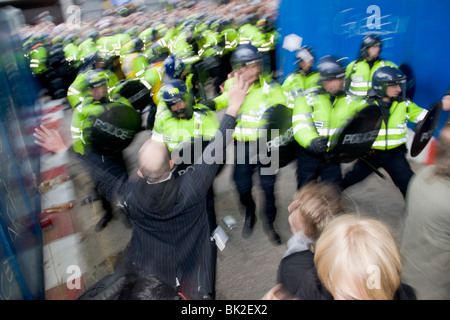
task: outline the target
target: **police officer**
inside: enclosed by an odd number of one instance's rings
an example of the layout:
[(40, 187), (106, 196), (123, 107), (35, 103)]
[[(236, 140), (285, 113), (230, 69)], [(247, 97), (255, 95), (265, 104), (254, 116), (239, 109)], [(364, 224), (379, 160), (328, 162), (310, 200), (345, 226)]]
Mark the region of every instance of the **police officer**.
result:
[(208, 141), (214, 137), (219, 125), (215, 113), (208, 108), (200, 104), (194, 104), (194, 98), (192, 94), (188, 89), (184, 81), (180, 79), (173, 79), (164, 84), (160, 91), (161, 102), (158, 106), (158, 111), (156, 116), (155, 123), (152, 133), (152, 139), (159, 142), (168, 144), (167, 145), (170, 152), (178, 145), (183, 142), (189, 141), (193, 138), (202, 138)]
[[(263, 64), (261, 53), (252, 44), (244, 44), (237, 47), (232, 53), (231, 62), (234, 74), (242, 76), (245, 81), (252, 84), (249, 89), (241, 109), (238, 114), (237, 124), (233, 135), (235, 139), (235, 163), (233, 176), (239, 195), (241, 204), (245, 207), (245, 221), (242, 233), (243, 239), (251, 236), (256, 219), (255, 211), (256, 206), (252, 196), (252, 189), (253, 185), (252, 178), (254, 171), (258, 170), (262, 189), (265, 195), (265, 214), (263, 227), (272, 242), (277, 245), (281, 244), (281, 240), (273, 225), (277, 211), (274, 193), (276, 178), (275, 172), (267, 174), (263, 168), (268, 164), (262, 164), (260, 159), (252, 159), (252, 146), (255, 146), (262, 133), (262, 117), (267, 109), (278, 104), (286, 106), (286, 99), (280, 85), (272, 81), (271, 77), (263, 77)], [(228, 104), (229, 90), (230, 85), (234, 82), (234, 77), (225, 82), (225, 92), (214, 100), (217, 110), (224, 108)]]
[(367, 35), (362, 42), (360, 50), (360, 56), (355, 60), (348, 64), (346, 68), (346, 84), (350, 93), (361, 97), (365, 97), (372, 85), (372, 79), (373, 75), (378, 68), (385, 66), (390, 66), (397, 67), (397, 65), (390, 61), (382, 59), (380, 56), (382, 49), (382, 39), (377, 35)]
[(69, 82), (68, 87), (74, 81), (81, 65), (80, 54), (80, 50), (78, 44), (79, 40), (77, 34), (69, 34), (63, 41), (63, 49), (66, 60), (69, 66), (67, 71), (69, 75), (67, 82)]
[(92, 51), (94, 52), (89, 53), (83, 61), (83, 64), (80, 69), (74, 81), (69, 87), (67, 91), (67, 98), (69, 103), (72, 108), (74, 108), (84, 101), (84, 99), (90, 95), (90, 90), (86, 77), (89, 71), (102, 69), (106, 77), (107, 81), (108, 92), (111, 92), (115, 87), (119, 80), (115, 73), (110, 70), (105, 69), (105, 64), (103, 59), (97, 51)]
[(320, 75), (318, 71), (313, 68), (315, 60), (313, 48), (310, 46), (305, 46), (296, 51), (297, 65), (297, 70), (287, 76), (287, 77), (283, 83), (282, 86), (286, 96), (290, 95), (294, 98), (298, 97), (307, 93), (314, 90), (317, 90), (319, 86), (318, 83)]
[(149, 48), (152, 43), (153, 43), (155, 31), (152, 27), (148, 27), (141, 32), (139, 33), (138, 37), (142, 40), (144, 45), (142, 49), (142, 51), (144, 51)]
[[(90, 138), (91, 129), (94, 124), (95, 117), (104, 112), (104, 105), (114, 101), (109, 97), (107, 85), (108, 77), (104, 70), (90, 70), (86, 76), (86, 84), (89, 88), (90, 96), (86, 97), (73, 111), (71, 127), (71, 131), (73, 144), (73, 149), (78, 156), (84, 156), (88, 148), (92, 147), (92, 142)], [(100, 197), (105, 214), (98, 223), (96, 227), (96, 231), (101, 231), (113, 217), (111, 204), (100, 194), (96, 194), (85, 199), (84, 202), (92, 202)], [(118, 97), (116, 101), (133, 108), (129, 102), (124, 98)], [(125, 166), (124, 160), (119, 157), (117, 161), (121, 162)]]
[(332, 140), (337, 129), (341, 126), (358, 111), (365, 107), (365, 103), (355, 99), (344, 91), (344, 81), (345, 69), (341, 62), (332, 56), (326, 56), (319, 60), (318, 68), (320, 75), (319, 83), (322, 87), (317, 91), (308, 93), (300, 98), (295, 99), (292, 118), (294, 137), (300, 146), (297, 156), (297, 188), (299, 189), (310, 181), (320, 178), (336, 185), (340, 186), (342, 178), (340, 163), (336, 161), (327, 160), (326, 153), (330, 148)]
[(161, 39), (159, 39), (152, 44), (146, 49), (144, 51), (144, 55), (146, 56), (148, 61), (150, 65), (159, 63), (169, 56), (170, 52), (166, 42)]
[(184, 78), (183, 79), (189, 91), (192, 91), (193, 87), (193, 81), (192, 74), (186, 74), (185, 65), (182, 59), (175, 54), (171, 54), (162, 61), (161, 63), (151, 66), (144, 71), (141, 81), (150, 91), (151, 98), (151, 104), (148, 117), (147, 118), (147, 123), (146, 128), (150, 130), (153, 128), (156, 113), (156, 109), (161, 100), (161, 94), (160, 90), (164, 83), (170, 82), (171, 80)]
[(47, 35), (35, 35), (31, 40), (31, 46), (29, 54), (30, 64), (30, 68), (34, 76), (40, 75), (44, 73), (47, 67), (48, 45)]
[[(406, 76), (397, 68), (390, 66), (385, 66), (378, 69), (373, 76), (373, 86), (372, 88), (376, 95), (372, 102), (380, 107), (382, 118), (382, 124), (378, 135), (372, 146), (371, 151), (365, 158), (370, 164), (376, 168), (382, 167), (388, 172), (394, 183), (405, 197), (408, 184), (413, 173), (405, 156), (407, 150), (406, 146), (408, 129), (407, 122), (418, 123), (424, 119), (428, 111), (420, 107), (408, 99), (405, 99), (406, 81)], [(360, 160), (358, 160), (352, 170), (346, 174), (342, 182), (342, 188), (345, 189), (363, 180), (374, 171), (367, 164)]]
[(257, 23), (257, 26), (261, 31), (264, 36), (264, 41), (257, 46), (259, 51), (263, 54), (264, 65), (265, 71), (271, 73), (275, 78), (276, 74), (276, 44), (279, 38), (279, 34), (275, 28), (275, 24), (274, 20), (270, 17), (260, 19)]
[(80, 52), (79, 57), (81, 62), (91, 53), (98, 50), (96, 43), (99, 37), (99, 32), (95, 30), (90, 30), (85, 37), (81, 42), (78, 47)]
[(47, 80), (48, 57), (49, 43), (47, 34), (43, 34), (34, 36), (31, 40), (30, 49), (28, 56), (30, 64), (29, 65), (33, 76), (38, 79), (39, 83), (44, 90), (49, 88), (48, 78)]
[[(164, 74), (163, 79), (163, 83), (166, 83), (172, 80), (177, 79), (181, 79), (184, 75), (185, 69), (185, 65), (183, 61), (179, 56), (175, 54), (171, 54), (164, 60), (163, 64), (165, 73)], [(188, 89), (191, 90), (192, 88), (192, 82), (188, 81), (186, 83)]]
[(147, 58), (143, 55), (142, 50), (144, 45), (143, 41), (139, 38), (134, 38), (121, 47), (120, 52), (120, 60), (122, 72), (126, 79), (141, 78), (143, 77), (143, 74), (149, 65)]
[(90, 145), (89, 137), (84, 135), (84, 129), (89, 128), (92, 124), (89, 120), (88, 116), (94, 107), (95, 106), (112, 102), (119, 102), (132, 107), (132, 106), (124, 97), (115, 96), (113, 100), (108, 93), (108, 83), (109, 77), (106, 71), (102, 69), (96, 69), (86, 72), (85, 84), (88, 88), (89, 95), (83, 99), (82, 103), (78, 104), (73, 110), (71, 131), (72, 131), (73, 144), (75, 152), (80, 154), (84, 154), (84, 150), (87, 145)]

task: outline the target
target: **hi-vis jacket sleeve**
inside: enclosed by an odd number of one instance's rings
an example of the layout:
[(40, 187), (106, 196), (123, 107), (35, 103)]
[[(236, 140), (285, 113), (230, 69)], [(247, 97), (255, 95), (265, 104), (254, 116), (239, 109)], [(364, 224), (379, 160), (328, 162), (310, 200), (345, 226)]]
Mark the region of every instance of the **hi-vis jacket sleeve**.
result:
[(296, 99), (294, 105), (292, 119), (292, 123), (294, 135), (295, 139), (299, 145), (305, 148), (309, 146), (312, 140), (320, 136), (315, 126), (313, 118), (313, 107), (311, 102), (307, 99), (310, 99), (309, 95)]
[(407, 116), (409, 121), (415, 123), (417, 123), (423, 120), (428, 112), (429, 111), (423, 108), (422, 108), (413, 102), (409, 100), (406, 100), (405, 103), (407, 107)]

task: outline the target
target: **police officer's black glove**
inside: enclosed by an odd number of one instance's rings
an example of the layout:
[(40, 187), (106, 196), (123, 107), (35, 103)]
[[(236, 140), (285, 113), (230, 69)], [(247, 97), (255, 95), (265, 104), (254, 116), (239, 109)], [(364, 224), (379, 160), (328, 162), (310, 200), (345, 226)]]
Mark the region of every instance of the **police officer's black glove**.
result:
[(202, 100), (198, 101), (198, 104), (201, 104), (207, 107), (212, 110), (216, 110), (216, 106), (215, 101), (211, 100)]
[(326, 137), (320, 137), (313, 139), (308, 147), (306, 148), (308, 152), (319, 154), (327, 151), (327, 146), (328, 138)]
[(424, 121), (425, 120), (422, 120), (417, 123), (415, 125), (413, 129), (413, 130), (416, 134), (420, 129), (421, 128)]

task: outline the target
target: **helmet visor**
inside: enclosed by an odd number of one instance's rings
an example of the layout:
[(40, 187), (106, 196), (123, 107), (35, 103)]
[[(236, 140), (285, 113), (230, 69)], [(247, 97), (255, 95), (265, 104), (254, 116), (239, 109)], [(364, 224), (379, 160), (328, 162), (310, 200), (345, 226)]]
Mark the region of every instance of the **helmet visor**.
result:
[(262, 63), (262, 59), (258, 58), (258, 59), (247, 60), (243, 61), (236, 61), (232, 63), (232, 67), (233, 71), (236, 70), (243, 68), (243, 67), (255, 64), (260, 64)]

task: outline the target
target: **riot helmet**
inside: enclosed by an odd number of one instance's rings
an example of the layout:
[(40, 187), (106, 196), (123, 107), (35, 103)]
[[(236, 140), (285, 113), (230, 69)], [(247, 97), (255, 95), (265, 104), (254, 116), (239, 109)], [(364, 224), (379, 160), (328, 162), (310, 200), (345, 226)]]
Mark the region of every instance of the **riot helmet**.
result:
[(176, 79), (180, 77), (184, 70), (185, 66), (184, 62), (177, 55), (173, 54), (170, 55), (170, 56), (165, 59), (163, 64), (165, 69), (165, 73), (172, 78)]
[(75, 44), (78, 39), (78, 35), (76, 34), (68, 34), (63, 40), (63, 47), (64, 47), (71, 43)]
[(327, 80), (344, 78), (345, 76), (345, 68), (342, 64), (341, 61), (331, 56), (326, 56), (321, 58), (318, 64), (318, 70), (320, 74), (320, 81)]
[[(191, 93), (187, 89), (185, 82), (178, 79), (177, 79), (166, 82), (161, 89), (161, 98), (164, 102), (171, 111), (175, 117), (191, 119), (193, 112), (193, 97)], [(172, 107), (181, 101), (185, 102), (184, 103), (184, 107), (176, 110), (172, 110)]]
[(99, 31), (95, 30), (89, 30), (86, 35), (86, 39), (89, 38), (93, 40), (95, 42), (99, 39), (100, 35)]
[(314, 51), (312, 47), (310, 46), (303, 46), (297, 51), (295, 55), (297, 59), (297, 62), (299, 62), (303, 61), (308, 62), (313, 59), (314, 59)]
[(143, 41), (144, 45), (145, 46), (146, 46), (152, 42), (154, 38), (154, 29), (150, 28), (147, 28), (138, 35), (139, 38)]
[(86, 84), (89, 89), (91, 97), (96, 101), (103, 103), (109, 100), (107, 84), (108, 77), (104, 70), (100, 69), (96, 69), (94, 70), (88, 71), (85, 78)]
[(366, 59), (368, 57), (368, 53), (367, 50), (371, 47), (377, 46), (380, 47), (380, 52), (381, 54), (382, 44), (382, 39), (377, 35), (372, 34), (365, 37), (364, 37), (361, 44), (360, 53), (362, 59)]
[[(311, 68), (313, 63), (315, 59), (314, 55), (314, 51), (312, 47), (310, 46), (304, 46), (297, 51), (295, 55), (297, 59), (296, 62), (297, 66), (301, 71), (304, 67), (309, 68)], [(307, 69), (306, 72), (308, 71)]]
[(262, 57), (260, 53), (256, 47), (250, 44), (242, 44), (237, 47), (232, 53), (230, 60), (231, 65), (234, 70), (239, 69), (245, 66), (256, 63), (262, 63)]
[(137, 37), (133, 39), (132, 39), (128, 45), (129, 45), (129, 52), (127, 53), (132, 53), (141, 52), (142, 48), (144, 47), (144, 43), (142, 39), (138, 37)]
[(163, 61), (169, 56), (169, 49), (165, 46), (164, 46), (158, 41), (157, 41), (150, 46), (146, 53), (148, 62), (151, 64), (156, 62)]
[[(323, 90), (333, 96), (337, 96), (345, 93), (344, 89), (345, 79), (345, 68), (340, 61), (341, 60), (331, 56), (325, 56), (319, 60), (318, 67), (319, 76), (318, 85), (322, 86)], [(339, 80), (337, 81), (330, 81), (332, 80)]]
[(403, 72), (399, 69), (391, 66), (384, 66), (376, 70), (372, 78), (372, 90), (375, 95), (380, 98), (388, 97), (386, 90), (388, 86), (396, 85), (400, 85), (401, 90), (401, 94), (395, 99), (400, 100), (404, 100), (406, 92), (406, 77)]
[(81, 72), (86, 72), (84, 71), (95, 69), (97, 68), (99, 63), (104, 63), (104, 61), (100, 54), (99, 53), (97, 49), (96, 51), (90, 52), (85, 58), (81, 67)]
[(96, 69), (89, 71), (86, 75), (86, 81), (89, 88), (94, 88), (99, 87), (106, 84), (108, 79), (108, 78), (104, 70), (100, 69)]

